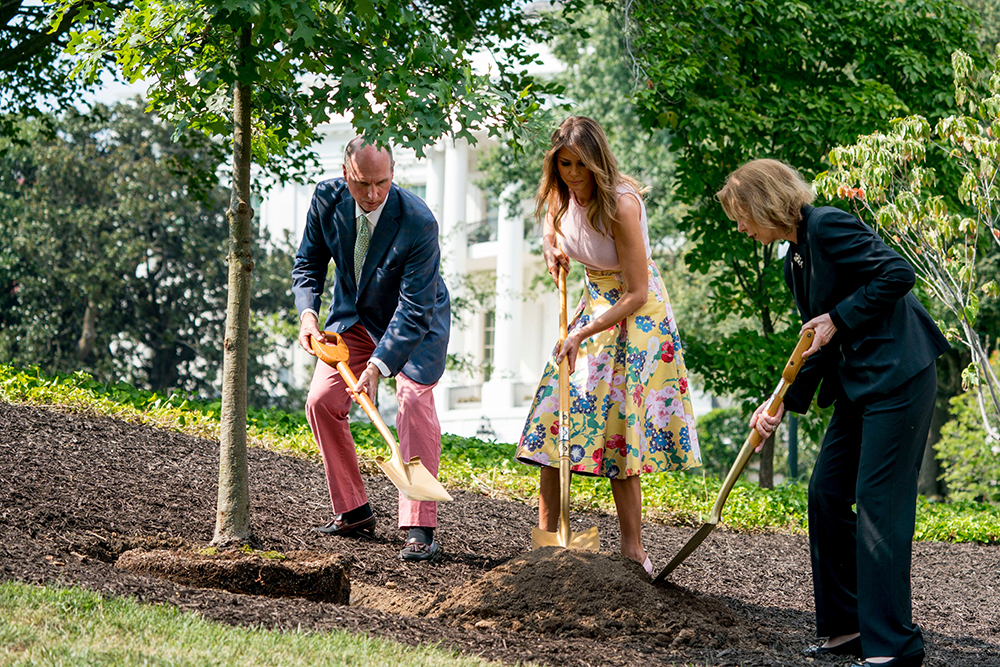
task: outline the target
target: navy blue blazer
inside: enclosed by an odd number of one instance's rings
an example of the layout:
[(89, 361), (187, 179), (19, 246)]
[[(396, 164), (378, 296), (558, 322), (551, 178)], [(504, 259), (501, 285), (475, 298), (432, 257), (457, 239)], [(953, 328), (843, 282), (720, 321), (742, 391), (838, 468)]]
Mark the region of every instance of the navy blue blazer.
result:
[(450, 332), (450, 296), (439, 271), (440, 253), (437, 222), (425, 203), (415, 195), (393, 184), (370, 242), (359, 281), (355, 279), (354, 248), (356, 240), (355, 203), (342, 177), (319, 182), (314, 193), (301, 243), (292, 270), (293, 284), (292, 289), (299, 314), (307, 307), (319, 313), (329, 262), (333, 259), (335, 280), (333, 295), (324, 329), (341, 333), (360, 321), (377, 343), (372, 355), (385, 363), (393, 376), (400, 372), (420, 384), (435, 384), (443, 375)]
[(817, 403), (824, 408), (841, 396), (857, 401), (884, 394), (898, 387), (924, 369), (949, 348), (947, 341), (927, 312), (910, 291), (915, 282), (915, 273), (910, 263), (883, 242), (873, 229), (845, 211), (832, 207), (807, 207), (802, 208), (802, 218), (797, 231), (797, 243), (791, 243), (784, 260), (785, 280), (792, 292), (803, 322), (828, 312), (838, 330), (832, 340), (807, 360), (784, 400), (787, 409), (800, 413), (806, 412), (821, 380), (822, 385)]

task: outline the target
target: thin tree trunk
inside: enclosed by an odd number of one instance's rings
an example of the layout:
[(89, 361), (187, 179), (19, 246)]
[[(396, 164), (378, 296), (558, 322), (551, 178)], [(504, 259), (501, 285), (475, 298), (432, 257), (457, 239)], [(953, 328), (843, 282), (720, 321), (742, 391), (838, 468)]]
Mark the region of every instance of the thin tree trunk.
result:
[[(774, 458), (776, 430), (764, 441), (760, 456), (759, 488), (774, 489)], [(763, 333), (767, 339), (774, 335), (773, 323), (770, 316), (769, 308), (764, 304), (760, 313)], [(771, 260), (772, 247), (764, 245), (762, 254), (763, 264), (760, 274), (762, 274), (767, 265)], [(758, 279), (758, 296), (766, 290)]]
[[(973, 360), (979, 367), (979, 374), (980, 382), (976, 387), (981, 416), (984, 428), (988, 436), (995, 439), (1000, 438), (1000, 397), (997, 393), (1000, 388), (998, 381), (991, 367), (989, 356), (983, 348), (978, 335), (966, 319), (962, 321), (966, 340), (971, 350)], [(992, 406), (992, 412), (987, 404), (988, 398)]]
[[(224, 345), (224, 359), (220, 433), (220, 463), (216, 527), (212, 545), (228, 545), (247, 542), (252, 539), (249, 522), (249, 498), (246, 419), (247, 415), (247, 362), (250, 286), (253, 263), (251, 253), (251, 223), (253, 213), (250, 206), (251, 114), (251, 85), (236, 83), (233, 102), (234, 134), (233, 188), (227, 218), (229, 224), (228, 283), (228, 298)], [(246, 53), (250, 48), (251, 26), (241, 28), (240, 39), (241, 50)]]
[(92, 298), (88, 298), (87, 304), (84, 315), (83, 329), (80, 337), (77, 342), (76, 351), (76, 355), (77, 359), (82, 361), (88, 357), (92, 351), (96, 340), (96, 306)]
[(770, 436), (764, 441), (763, 447), (760, 453), (759, 487), (766, 489), (774, 489), (774, 452), (775, 434), (773, 431)]

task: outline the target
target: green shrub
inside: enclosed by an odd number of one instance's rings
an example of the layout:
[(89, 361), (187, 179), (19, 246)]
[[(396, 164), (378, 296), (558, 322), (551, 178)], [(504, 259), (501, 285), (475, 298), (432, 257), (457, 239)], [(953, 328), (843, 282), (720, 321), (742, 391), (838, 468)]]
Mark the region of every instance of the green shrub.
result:
[(969, 501), (941, 503), (932, 503), (921, 497), (918, 502), (917, 517), (914, 539), (920, 541), (974, 542), (990, 544), (1000, 542), (1000, 506)]
[(941, 477), (948, 486), (949, 498), (958, 501), (1000, 502), (1000, 442), (988, 439), (982, 423), (976, 392), (972, 390), (954, 397), (950, 400), (952, 419), (942, 427), (940, 439), (934, 446), (943, 471)]
[(732, 466), (749, 432), (748, 422), (737, 407), (715, 409), (697, 418), (697, 431), (704, 471), (710, 475), (724, 478)]

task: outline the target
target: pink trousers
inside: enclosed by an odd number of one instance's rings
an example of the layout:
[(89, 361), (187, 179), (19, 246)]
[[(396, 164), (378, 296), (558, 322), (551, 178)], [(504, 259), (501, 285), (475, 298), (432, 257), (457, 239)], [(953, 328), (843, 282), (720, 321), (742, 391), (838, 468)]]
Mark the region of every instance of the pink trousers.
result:
[[(334, 514), (340, 514), (364, 505), (368, 500), (359, 468), (347, 417), (352, 401), (345, 381), (337, 370), (321, 361), (317, 361), (306, 404), (306, 415), (322, 455)], [(396, 424), (403, 461), (407, 461), (416, 455), (433, 475), (437, 476), (441, 449), (441, 429), (435, 407), (432, 390), (435, 385), (422, 385), (399, 373), (396, 378), (399, 407)], [(416, 526), (437, 527), (437, 502), (409, 501), (400, 493), (398, 526), (402, 529)], [(361, 375), (375, 346), (362, 324), (357, 324), (341, 334), (350, 351), (349, 366), (356, 377)]]

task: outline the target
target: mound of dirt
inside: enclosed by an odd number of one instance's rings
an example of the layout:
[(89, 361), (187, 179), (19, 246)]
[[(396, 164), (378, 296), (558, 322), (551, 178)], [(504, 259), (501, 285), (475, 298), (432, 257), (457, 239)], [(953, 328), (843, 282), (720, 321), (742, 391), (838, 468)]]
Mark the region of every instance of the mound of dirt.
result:
[(134, 573), (166, 579), (181, 584), (227, 590), (231, 592), (272, 597), (301, 597), (311, 600), (347, 605), (350, 597), (349, 560), (336, 554), (294, 551), (284, 554), (264, 555), (233, 550), (205, 553), (165, 549), (153, 550), (135, 549), (122, 554), (115, 566)]
[(730, 644), (730, 635), (735, 633), (745, 637), (752, 632), (737, 614), (718, 600), (670, 585), (663, 588), (653, 587), (641, 566), (621, 555), (547, 547), (530, 552), (486, 573), (480, 579), (458, 587), (430, 609), (427, 615), (441, 618), (451, 625), (533, 631), (565, 637), (582, 637), (603, 640), (640, 635), (652, 646), (718, 648)]

